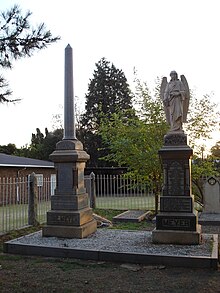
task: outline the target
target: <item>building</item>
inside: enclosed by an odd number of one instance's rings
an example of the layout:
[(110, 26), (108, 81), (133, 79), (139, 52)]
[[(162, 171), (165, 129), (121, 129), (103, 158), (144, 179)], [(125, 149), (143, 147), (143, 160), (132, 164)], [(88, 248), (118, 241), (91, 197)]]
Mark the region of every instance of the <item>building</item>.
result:
[(26, 202), (28, 194), (28, 186), (29, 178), (30, 174), (35, 173), (38, 190), (41, 194), (50, 193), (48, 194), (53, 195), (56, 184), (56, 173), (53, 162), (21, 157), (0, 153), (0, 205), (10, 202), (11, 203), (20, 200), (22, 192), (23, 199), (24, 197)]
[(34, 172), (37, 175), (39, 175), (39, 177), (46, 178), (54, 177), (55, 173), (56, 174), (53, 162), (29, 158), (10, 155), (4, 154), (5, 153), (0, 153), (0, 178), (5, 177), (11, 177), (16, 178), (21, 177), (25, 177), (29, 175)]

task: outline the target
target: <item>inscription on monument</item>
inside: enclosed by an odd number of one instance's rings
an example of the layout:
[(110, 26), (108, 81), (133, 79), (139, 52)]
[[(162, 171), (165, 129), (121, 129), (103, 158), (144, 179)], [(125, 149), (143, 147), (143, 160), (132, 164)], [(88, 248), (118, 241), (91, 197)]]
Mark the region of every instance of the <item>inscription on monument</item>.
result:
[(79, 225), (79, 217), (75, 216), (77, 215), (66, 214), (68, 215), (60, 214), (48, 214), (48, 218), (47, 220), (48, 224), (53, 225), (65, 225), (69, 226), (74, 225)]
[(160, 200), (160, 210), (165, 212), (192, 212), (192, 198), (190, 197), (172, 197), (162, 196)]
[(189, 228), (190, 226), (190, 220), (188, 219), (162, 219), (162, 225), (163, 227), (172, 228)]
[(171, 195), (184, 195), (184, 171), (182, 166), (179, 162), (175, 161), (172, 161), (168, 169), (168, 194)]

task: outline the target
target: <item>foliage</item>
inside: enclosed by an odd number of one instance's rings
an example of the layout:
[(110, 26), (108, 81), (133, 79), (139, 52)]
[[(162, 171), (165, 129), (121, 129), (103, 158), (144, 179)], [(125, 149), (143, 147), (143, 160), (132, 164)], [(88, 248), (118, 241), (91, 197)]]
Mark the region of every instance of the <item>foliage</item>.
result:
[(194, 157), (192, 161), (192, 171), (193, 193), (197, 202), (203, 203), (203, 179), (212, 176), (219, 176), (219, 173), (216, 167), (215, 162), (212, 158), (212, 157), (209, 158), (204, 160), (195, 156)]
[[(142, 83), (136, 77), (135, 81), (136, 85), (135, 100), (138, 110), (138, 117), (125, 119), (121, 117), (119, 113), (112, 115), (110, 119), (102, 119), (101, 131), (103, 138), (108, 145), (109, 154), (104, 157), (105, 160), (116, 161), (119, 165), (126, 166), (132, 174), (137, 174), (142, 176), (149, 181), (157, 191), (161, 188), (162, 180), (162, 173), (161, 166), (158, 155), (158, 150), (163, 146), (163, 137), (169, 129), (165, 122), (165, 118), (162, 104), (159, 95), (159, 88), (160, 82), (159, 78), (154, 92), (154, 96), (151, 95), (146, 83)], [(186, 128), (190, 144), (196, 154), (198, 154), (199, 147), (198, 142), (199, 139), (207, 139), (218, 124), (216, 121), (218, 114), (216, 105), (210, 101), (210, 97), (206, 95), (199, 99), (192, 95), (190, 111)], [(215, 165), (212, 160), (202, 160), (195, 156), (192, 170), (193, 181), (199, 189), (201, 187), (200, 180), (201, 176), (207, 176), (215, 174), (216, 170)]]
[(7, 144), (9, 145), (0, 145), (0, 153), (4, 153), (10, 155), (15, 155), (17, 150), (16, 145), (11, 143)]
[[(60, 39), (59, 37), (53, 37), (50, 31), (46, 29), (45, 25), (46, 24), (42, 23), (32, 29), (29, 20), (31, 13), (30, 11), (23, 15), (21, 9), (16, 5), (9, 10), (0, 14), (0, 67), (5, 68), (12, 68), (12, 62), (18, 59), (31, 56), (35, 50), (40, 50), (47, 47), (50, 44)], [(9, 97), (12, 93), (8, 86), (6, 81), (1, 75), (0, 80), (0, 102), (12, 102)]]
[(199, 154), (201, 150), (201, 141), (203, 140), (204, 142), (211, 137), (212, 132), (219, 126), (219, 112), (217, 109), (217, 104), (212, 102), (211, 103), (211, 98), (209, 95), (205, 95), (199, 99), (191, 91), (190, 106), (188, 117), (188, 122), (185, 126), (188, 136), (189, 140), (189, 144), (193, 149), (195, 154)]
[(136, 86), (135, 99), (139, 104), (139, 117), (124, 117), (119, 113), (114, 113), (109, 120), (108, 118), (102, 120), (101, 129), (101, 133), (104, 140), (108, 146), (109, 154), (105, 156), (105, 160), (117, 162), (120, 166), (126, 166), (132, 174), (140, 176), (149, 182), (157, 193), (161, 187), (162, 177), (161, 166), (158, 155), (158, 150), (163, 146), (163, 138), (167, 130), (167, 127), (162, 109), (162, 105), (156, 89), (154, 98), (151, 96), (146, 83), (142, 84), (139, 80), (136, 80)]
[(201, 177), (205, 177), (218, 175), (217, 170), (216, 170), (214, 161), (211, 159), (212, 158), (203, 160), (200, 158), (196, 158), (194, 157), (192, 165), (192, 171), (193, 181), (195, 182), (199, 180), (200, 180)]
[(215, 145), (211, 148), (211, 152), (212, 156), (214, 156), (216, 158), (220, 158), (220, 141), (217, 141)]
[(94, 72), (93, 77), (90, 81), (86, 98), (85, 112), (82, 117), (81, 122), (81, 127), (78, 132), (78, 137), (83, 143), (87, 152), (90, 154), (91, 158), (89, 162), (88, 162), (90, 166), (97, 166), (106, 165), (106, 161), (99, 162), (99, 158), (104, 155), (105, 149), (102, 138), (99, 133), (99, 128), (102, 117), (110, 118), (112, 114), (116, 113), (120, 110), (124, 116), (134, 114), (134, 111), (126, 111), (132, 109), (132, 95), (126, 78), (122, 70), (117, 69), (116, 67), (104, 58), (103, 58), (96, 64), (96, 68)]
[(36, 130), (36, 134), (32, 133), (32, 137), (30, 146), (20, 149), (19, 154), (21, 156), (38, 159), (45, 160), (49, 160), (49, 155), (54, 151), (56, 147), (56, 143), (61, 140), (62, 140), (63, 136), (63, 130), (61, 129), (57, 129), (52, 132), (49, 132), (46, 127), (45, 132), (45, 134), (42, 133), (38, 127)]

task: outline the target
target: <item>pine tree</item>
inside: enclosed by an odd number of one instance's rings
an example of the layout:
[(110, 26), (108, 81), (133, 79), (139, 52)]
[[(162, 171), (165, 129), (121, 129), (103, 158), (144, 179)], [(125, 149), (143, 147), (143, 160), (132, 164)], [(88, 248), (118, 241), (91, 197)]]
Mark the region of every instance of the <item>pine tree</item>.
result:
[(110, 118), (113, 113), (124, 112), (124, 116), (130, 116), (135, 114), (132, 105), (132, 96), (127, 80), (123, 71), (116, 68), (112, 62), (112, 64), (103, 57), (96, 65), (96, 68), (94, 72), (93, 77), (90, 81), (86, 98), (86, 102), (85, 113), (82, 118), (81, 122), (82, 126), (79, 133), (80, 138), (84, 144), (86, 150), (90, 154), (91, 158), (88, 164), (89, 165), (94, 167), (106, 165), (107, 163), (103, 161), (99, 161), (99, 158), (103, 156), (103, 143), (100, 135), (99, 134), (99, 127), (102, 118)]
[[(45, 48), (50, 44), (60, 39), (59, 37), (53, 37), (50, 31), (45, 29), (45, 24), (43, 23), (34, 28), (31, 28), (29, 20), (31, 13), (29, 10), (24, 16), (19, 6), (15, 5), (14, 7), (7, 11), (0, 14), (0, 68), (12, 68), (12, 61), (25, 57), (30, 57), (34, 51), (39, 50)], [(12, 93), (4, 77), (0, 76), (0, 102), (9, 102), (14, 101), (9, 98)]]

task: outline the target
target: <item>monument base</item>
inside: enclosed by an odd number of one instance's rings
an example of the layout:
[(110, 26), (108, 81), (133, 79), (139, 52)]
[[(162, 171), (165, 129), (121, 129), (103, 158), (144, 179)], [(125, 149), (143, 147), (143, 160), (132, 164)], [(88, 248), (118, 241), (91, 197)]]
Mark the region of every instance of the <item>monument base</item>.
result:
[(95, 232), (96, 232), (97, 228), (97, 224), (96, 220), (91, 220), (91, 221), (84, 224), (80, 226), (64, 226), (46, 225), (42, 230), (42, 236), (45, 237), (51, 237), (70, 238), (77, 238), (81, 239), (86, 237)]
[(154, 229), (152, 232), (152, 239), (153, 243), (164, 244), (173, 244), (192, 245), (196, 245), (201, 244), (202, 240), (201, 227), (202, 226), (198, 225), (196, 231), (186, 231), (166, 230), (160, 230)]
[(93, 218), (93, 213), (91, 208), (87, 207), (80, 210), (51, 210), (47, 212), (47, 225), (43, 226), (42, 235), (46, 237), (51, 236), (55, 237), (72, 238), (83, 238), (95, 232), (97, 228), (97, 222)]

